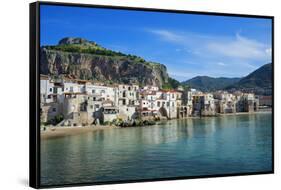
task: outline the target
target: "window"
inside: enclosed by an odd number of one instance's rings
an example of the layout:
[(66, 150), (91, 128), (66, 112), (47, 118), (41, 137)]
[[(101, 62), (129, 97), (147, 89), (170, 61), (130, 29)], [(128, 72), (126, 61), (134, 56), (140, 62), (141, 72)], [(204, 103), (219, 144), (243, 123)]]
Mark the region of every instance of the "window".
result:
[(70, 91), (73, 92), (73, 87), (70, 87)]
[(126, 100), (123, 100), (123, 105), (126, 105)]
[(90, 109), (93, 109), (93, 105), (90, 105)]
[(55, 112), (56, 112), (56, 108), (52, 108), (52, 111)]
[(52, 92), (52, 88), (50, 88), (49, 91)]
[(95, 90), (92, 90), (92, 93), (95, 93)]
[(54, 87), (54, 93), (57, 93), (57, 87)]
[(97, 104), (94, 106), (97, 108), (101, 107)]
[(160, 107), (160, 102), (158, 100), (157, 105), (157, 107)]
[(172, 107), (174, 107), (174, 102), (172, 102)]
[(128, 87), (129, 92), (131, 89), (131, 87)]
[(167, 106), (169, 107), (170, 106), (170, 102), (167, 102)]
[(174, 98), (174, 94), (172, 94), (172, 98)]

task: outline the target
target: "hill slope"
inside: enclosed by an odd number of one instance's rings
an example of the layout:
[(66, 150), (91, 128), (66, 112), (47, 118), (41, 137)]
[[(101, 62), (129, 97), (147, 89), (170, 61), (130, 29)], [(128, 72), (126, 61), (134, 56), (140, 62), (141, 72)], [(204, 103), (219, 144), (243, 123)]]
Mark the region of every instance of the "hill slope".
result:
[(244, 77), (238, 82), (234, 84), (227, 87), (226, 89), (249, 91), (252, 91), (258, 94), (269, 94), (270, 96), (272, 89), (272, 64), (270, 63), (262, 66), (245, 77)]
[(222, 77), (216, 78), (205, 76), (198, 76), (184, 82), (182, 82), (182, 85), (186, 85), (192, 88), (198, 89), (205, 92), (208, 91), (213, 91), (222, 89), (239, 81), (241, 79), (239, 78), (228, 78)]

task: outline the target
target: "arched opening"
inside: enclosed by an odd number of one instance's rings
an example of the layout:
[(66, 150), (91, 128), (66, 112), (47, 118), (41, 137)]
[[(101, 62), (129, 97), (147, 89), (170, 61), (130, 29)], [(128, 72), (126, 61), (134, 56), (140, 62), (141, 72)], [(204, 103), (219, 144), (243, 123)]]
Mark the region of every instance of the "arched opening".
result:
[(184, 107), (184, 117), (187, 117), (187, 107)]
[(167, 110), (163, 107), (162, 106), (159, 110), (160, 115), (163, 117), (168, 117), (168, 115)]
[(92, 124), (96, 125), (101, 124), (103, 124), (104, 120), (104, 115), (103, 111), (104, 113), (104, 108), (102, 107), (97, 111), (93, 112), (93, 117), (94, 119)]

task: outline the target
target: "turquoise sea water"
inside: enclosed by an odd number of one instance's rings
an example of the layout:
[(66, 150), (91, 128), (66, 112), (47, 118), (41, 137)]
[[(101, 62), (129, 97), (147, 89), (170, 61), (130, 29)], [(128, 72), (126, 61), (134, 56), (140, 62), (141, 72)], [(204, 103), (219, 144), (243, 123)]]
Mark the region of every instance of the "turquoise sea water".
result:
[(260, 113), (258, 114), (215, 117), (196, 119), (190, 118), (186, 119), (166, 121), (159, 125), (139, 128), (127, 128), (102, 130), (79, 135), (41, 141), (41, 185), (57, 185), (77, 183), (100, 182), (122, 180), (133, 180), (189, 176), (258, 172), (272, 171), (272, 117), (271, 113)]

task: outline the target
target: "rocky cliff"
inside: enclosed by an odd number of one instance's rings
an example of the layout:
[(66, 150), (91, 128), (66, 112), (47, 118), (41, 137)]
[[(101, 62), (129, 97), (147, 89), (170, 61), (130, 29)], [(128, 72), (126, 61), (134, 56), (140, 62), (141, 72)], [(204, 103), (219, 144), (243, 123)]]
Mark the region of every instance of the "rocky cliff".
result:
[(140, 85), (156, 85), (161, 87), (168, 82), (169, 77), (165, 65), (157, 63), (145, 61), (144, 59), (136, 56), (113, 51), (102, 47), (94, 42), (89, 41), (81, 38), (63, 38), (56, 46), (42, 46), (40, 50), (40, 64), (41, 74), (52, 75), (50, 76), (71, 75), (78, 79), (96, 80), (101, 82), (124, 83), (137, 83)]

